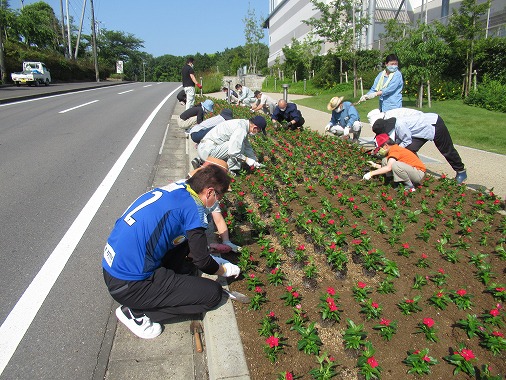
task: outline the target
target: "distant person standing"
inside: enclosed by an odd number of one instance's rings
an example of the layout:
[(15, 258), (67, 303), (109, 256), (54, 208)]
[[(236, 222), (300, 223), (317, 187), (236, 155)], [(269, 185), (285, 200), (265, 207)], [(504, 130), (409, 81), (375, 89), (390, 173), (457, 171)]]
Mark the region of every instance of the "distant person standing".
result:
[(379, 110), (383, 112), (402, 107), (402, 100), (403, 78), (402, 74), (398, 68), (398, 57), (394, 54), (390, 54), (385, 59), (385, 69), (378, 74), (371, 88), (367, 94), (363, 95), (360, 99), (361, 102), (371, 99), (377, 96), (379, 97)]
[(182, 70), (182, 82), (183, 88), (186, 94), (186, 110), (193, 107), (195, 99), (195, 85), (201, 90), (202, 86), (195, 78), (195, 73), (193, 68), (194, 64), (194, 58), (190, 56), (187, 60), (185, 65)]

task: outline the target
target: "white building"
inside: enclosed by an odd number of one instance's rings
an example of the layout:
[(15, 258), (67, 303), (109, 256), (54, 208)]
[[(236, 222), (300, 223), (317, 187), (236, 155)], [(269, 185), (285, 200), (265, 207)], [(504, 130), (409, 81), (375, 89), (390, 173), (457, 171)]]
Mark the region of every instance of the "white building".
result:
[[(445, 22), (454, 10), (460, 7), (461, 0), (357, 0), (362, 6), (363, 15), (374, 14), (374, 23), (363, 31), (362, 39), (357, 41), (358, 49), (382, 49), (380, 36), (384, 31), (384, 25), (387, 20), (395, 18), (402, 22), (411, 23), (420, 20), (428, 22), (438, 20)], [(269, 52), (268, 65), (272, 66), (278, 58), (283, 63), (283, 55), (282, 48), (290, 44), (293, 38), (303, 41), (308, 35), (310, 31), (310, 27), (302, 22), (313, 17), (318, 17), (319, 11), (314, 10), (310, 0), (269, 0), (269, 15), (263, 26), (268, 29), (269, 39)], [(484, 17), (483, 22), (489, 36), (506, 36), (506, 0), (492, 0), (490, 11)], [(321, 54), (326, 54), (331, 48), (331, 44), (326, 44), (322, 47)], [(482, 3), (486, 0), (477, 0)], [(327, 2), (331, 0), (321, 0)]]

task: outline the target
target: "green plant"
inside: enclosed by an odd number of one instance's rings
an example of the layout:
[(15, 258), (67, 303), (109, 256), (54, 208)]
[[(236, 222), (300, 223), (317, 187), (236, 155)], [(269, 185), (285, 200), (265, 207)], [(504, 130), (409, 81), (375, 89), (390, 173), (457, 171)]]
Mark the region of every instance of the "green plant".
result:
[(372, 289), (363, 282), (359, 281), (356, 286), (352, 287), (353, 297), (359, 302), (363, 302), (368, 298), (368, 294), (372, 293)]
[(360, 357), (358, 358), (357, 365), (360, 374), (363, 375), (366, 380), (375, 379), (380, 379), (382, 369), (377, 361), (374, 356), (375, 351), (373, 347), (371, 342), (366, 341), (364, 345), (363, 350)]
[(299, 351), (302, 351), (307, 354), (313, 354), (318, 355), (320, 350), (319, 348), (322, 344), (320, 337), (318, 335), (318, 331), (315, 326), (315, 322), (312, 322), (309, 326), (305, 328), (301, 326), (296, 328), (297, 332), (301, 335), (301, 338), (298, 342), (297, 347)]
[(426, 277), (418, 274), (416, 274), (414, 279), (414, 283), (412, 287), (412, 289), (421, 290), (423, 286), (427, 285), (427, 281)]
[(284, 348), (284, 344), (283, 339), (276, 331), (273, 335), (268, 337), (265, 341), (266, 345), (264, 347), (264, 351), (266, 354), (268, 359), (273, 363), (277, 360), (278, 355), (282, 352)]
[(483, 326), (476, 315), (473, 315), (467, 314), (466, 319), (462, 319), (456, 322), (456, 326), (461, 328), (461, 329), (465, 330), (468, 337), (470, 339), (477, 335), (479, 331), (483, 328)]
[(397, 331), (397, 321), (391, 321), (387, 319), (381, 318), (380, 323), (374, 326), (373, 325), (373, 329), (378, 330), (381, 337), (387, 341), (390, 341), (392, 337)]
[(441, 289), (440, 290), (436, 290), (433, 295), (429, 298), (429, 303), (438, 308), (442, 310), (446, 309), (446, 307), (451, 301), (450, 297), (445, 293), (445, 290)]
[(360, 312), (364, 314), (366, 319), (368, 320), (373, 319), (379, 319), (381, 316), (382, 311), (382, 307), (377, 303), (372, 301), (372, 299), (366, 299), (362, 304), (362, 306)]
[(450, 293), (450, 296), (452, 300), (458, 308), (462, 310), (471, 309), (473, 305), (471, 301), (471, 299), (472, 295), (468, 294), (466, 290), (464, 289), (459, 289)]
[(320, 296), (320, 302), (318, 305), (322, 319), (325, 320), (340, 321), (340, 312), (337, 305), (336, 300), (340, 297), (336, 293), (334, 288), (329, 287), (326, 293)]
[(337, 374), (335, 369), (337, 365), (333, 357), (329, 356), (327, 352), (325, 352), (320, 356), (316, 356), (319, 366), (318, 368), (311, 369), (309, 372), (313, 379), (318, 380), (328, 380), (336, 376)]
[(367, 334), (364, 330), (364, 326), (362, 324), (356, 325), (351, 319), (347, 319), (348, 328), (344, 331), (343, 336), (344, 344), (346, 349), (357, 349), (364, 344)]
[(282, 285), (284, 280), (285, 276), (282, 270), (278, 267), (272, 269), (268, 275), (267, 274), (268, 283), (275, 286)]
[(428, 317), (429, 318), (424, 318), (422, 322), (419, 322), (417, 326), (418, 328), (418, 332), (424, 334), (427, 340), (434, 342), (438, 342), (438, 339), (436, 335), (436, 331), (434, 327), (435, 322), (432, 318)]
[(398, 307), (404, 315), (409, 315), (413, 313), (418, 312), (422, 310), (418, 305), (418, 303), (421, 298), (421, 296), (416, 296), (411, 299), (405, 299), (397, 304)]
[(437, 360), (429, 356), (429, 348), (425, 348), (421, 350), (416, 350), (408, 351), (408, 355), (403, 361), (410, 369), (406, 372), (409, 374), (415, 374), (419, 375), (430, 374), (430, 366), (440, 363)]
[(462, 371), (463, 372), (470, 376), (475, 376), (475, 369), (472, 363), (474, 362), (475, 356), (472, 350), (464, 348), (466, 346), (460, 343), (458, 350), (456, 350), (450, 355), (443, 357), (443, 359), (456, 367), (453, 372), (454, 376), (455, 375)]
[(285, 302), (284, 301), (285, 306), (295, 306), (299, 304), (302, 298), (300, 294), (299, 294), (291, 285), (286, 287), (286, 291), (280, 298), (284, 300)]
[(250, 301), (249, 308), (253, 310), (260, 310), (263, 304), (267, 302), (266, 296), (264, 291), (260, 286), (256, 286), (254, 290), (254, 294), (251, 298)]
[(260, 322), (261, 327), (258, 331), (260, 336), (268, 337), (273, 335), (275, 332), (279, 330), (279, 326), (277, 322), (277, 318), (273, 312), (270, 312), (270, 313), (262, 318)]

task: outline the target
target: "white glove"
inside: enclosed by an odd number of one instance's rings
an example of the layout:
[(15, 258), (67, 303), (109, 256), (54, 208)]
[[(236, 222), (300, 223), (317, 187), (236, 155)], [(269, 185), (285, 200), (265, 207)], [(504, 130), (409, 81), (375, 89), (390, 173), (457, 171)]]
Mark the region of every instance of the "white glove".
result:
[(364, 101), (368, 100), (367, 95), (362, 95), (359, 100), (360, 102), (364, 102)]
[(369, 93), (365, 95), (366, 99), (372, 99), (377, 96), (376, 92), (371, 92), (373, 93)]
[(371, 167), (376, 168), (380, 168), (381, 166), (372, 161), (367, 161), (367, 162)]
[(348, 127), (346, 127), (344, 128), (343, 137), (349, 136), (350, 132), (350, 128)]
[(253, 165), (255, 168), (261, 168), (265, 167), (265, 165), (255, 161)]
[(225, 277), (232, 277), (236, 278), (239, 276), (240, 272), (240, 268), (236, 265), (233, 264), (229, 262), (226, 263), (222, 265), (225, 271), (224, 276)]
[(234, 244), (229, 240), (225, 241), (223, 241), (223, 245), (224, 244), (228, 246), (233, 250), (231, 251), (237, 252), (241, 250), (241, 247)]
[(325, 132), (329, 132), (331, 127), (332, 127), (332, 123), (330, 123), (326, 125), (325, 128)]
[(245, 163), (249, 166), (253, 166), (257, 163), (254, 159), (247, 157), (246, 156)]
[(229, 263), (229, 261), (223, 258), (217, 256), (211, 255), (211, 256), (219, 265), (223, 265), (227, 263)]
[(371, 178), (371, 173), (369, 172), (365, 174), (364, 173), (363, 179), (366, 180), (370, 180)]

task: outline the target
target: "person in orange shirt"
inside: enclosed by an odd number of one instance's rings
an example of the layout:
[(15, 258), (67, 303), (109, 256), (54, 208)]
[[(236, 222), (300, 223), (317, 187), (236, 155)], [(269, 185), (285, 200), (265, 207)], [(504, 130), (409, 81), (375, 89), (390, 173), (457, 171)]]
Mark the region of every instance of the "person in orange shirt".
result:
[(373, 153), (374, 154), (378, 153), (385, 156), (381, 165), (368, 161), (371, 166), (377, 169), (366, 173), (363, 177), (364, 180), (369, 180), (374, 176), (392, 172), (395, 183), (402, 183), (409, 192), (415, 191), (415, 184), (420, 184), (425, 175), (426, 168), (422, 161), (412, 152), (405, 148), (399, 146), (386, 134), (377, 134), (375, 140), (377, 147)]

